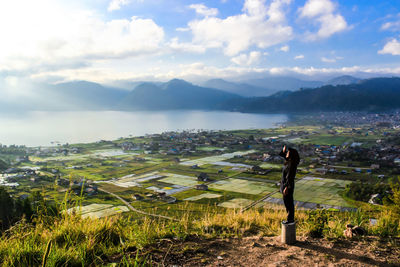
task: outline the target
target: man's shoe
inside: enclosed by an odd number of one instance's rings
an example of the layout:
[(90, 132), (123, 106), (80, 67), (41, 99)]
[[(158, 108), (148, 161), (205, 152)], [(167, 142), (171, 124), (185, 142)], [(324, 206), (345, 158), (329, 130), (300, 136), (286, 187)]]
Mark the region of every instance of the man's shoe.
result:
[(289, 224), (294, 223), (294, 220), (285, 220), (287, 221), (282, 221), (282, 224)]

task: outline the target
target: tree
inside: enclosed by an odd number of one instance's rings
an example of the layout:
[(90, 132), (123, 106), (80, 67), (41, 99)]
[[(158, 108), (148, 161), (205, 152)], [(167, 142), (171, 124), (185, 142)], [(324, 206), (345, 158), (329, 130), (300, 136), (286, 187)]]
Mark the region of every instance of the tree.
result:
[(10, 195), (9, 194), (5, 189), (4, 187), (0, 187), (0, 225), (1, 229), (5, 229), (9, 227), (9, 226), (12, 222), (14, 213), (14, 202)]

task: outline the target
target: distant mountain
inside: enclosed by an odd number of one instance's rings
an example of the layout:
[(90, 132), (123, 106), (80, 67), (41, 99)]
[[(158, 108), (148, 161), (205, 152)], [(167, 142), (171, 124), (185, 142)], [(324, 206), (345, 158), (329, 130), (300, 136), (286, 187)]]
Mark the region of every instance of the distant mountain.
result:
[[(363, 80), (356, 84), (342, 85), (333, 86), (329, 85), (313, 89), (306, 89), (274, 96), (267, 97), (249, 98), (239, 104), (238, 110), (244, 112), (302, 112), (325, 111), (344, 111), (367, 110), (376, 111), (396, 108), (400, 108), (400, 78), (376, 78), (372, 79)], [(237, 101), (232, 104), (238, 105)]]
[(64, 104), (73, 108), (86, 109), (109, 109), (113, 108), (125, 97), (130, 93), (128, 91), (115, 88), (107, 87), (103, 86), (99, 84), (90, 82), (82, 81), (77, 81), (75, 82), (61, 83), (59, 84), (47, 86), (46, 91), (48, 94), (52, 95), (53, 99), (59, 99)]
[(244, 81), (244, 83), (254, 86), (268, 89), (271, 94), (275, 93), (279, 91), (293, 91), (297, 90), (301, 88), (314, 88), (319, 87), (324, 85), (324, 83), (320, 81), (308, 81), (290, 77), (278, 76), (280, 77), (268, 77), (260, 79), (256, 79), (248, 80)]
[(205, 110), (220, 109), (224, 108), (229, 110), (229, 106), (225, 104), (227, 101), (238, 100), (242, 99), (242, 97), (236, 94), (226, 92), (219, 90), (197, 86), (182, 80), (174, 79), (168, 82), (158, 85), (151, 83), (144, 83), (138, 86), (121, 101), (118, 106), (120, 108), (130, 110), (138, 110), (142, 109), (147, 110), (185, 109), (201, 109)]
[(124, 89), (130, 91), (134, 89), (138, 86), (144, 83), (152, 83), (157, 85), (161, 85), (162, 83), (162, 82), (144, 81), (140, 81), (122, 80), (113, 81), (111, 87), (114, 87)]
[(353, 84), (359, 82), (361, 79), (348, 75), (344, 75), (342, 76), (336, 77), (327, 81), (325, 84), (326, 85), (344, 85)]
[[(291, 112), (335, 111), (370, 110), (377, 111), (387, 109), (400, 108), (400, 78), (377, 78), (362, 80), (352, 77), (337, 77), (330, 82), (358, 82), (341, 85), (327, 85), (316, 88), (304, 88), (295, 91), (287, 90), (281, 90), (268, 96), (251, 96), (250, 90), (266, 90), (254, 85), (238, 84), (220, 80), (208, 81), (212, 84), (226, 90), (220, 90), (207, 87), (198, 86), (182, 80), (174, 79), (165, 83), (142, 83), (133, 90), (129, 91), (84, 81), (63, 83), (54, 85), (42, 84), (32, 85), (30, 94), (9, 100), (5, 98), (0, 99), (0, 112), (22, 112), (28, 110), (176, 110), (198, 109), (203, 110), (220, 110), (250, 112), (277, 112), (281, 113)], [(294, 86), (294, 80), (288, 78), (288, 82), (279, 87), (286, 88), (290, 85)], [(307, 82), (303, 81), (302, 85), (315, 85), (320, 82)], [(262, 80), (253, 80), (253, 84), (267, 82), (267, 78)], [(246, 93), (251, 97), (244, 97), (240, 95)], [(236, 90), (237, 93), (227, 92)]]
[(244, 83), (239, 83), (229, 82), (225, 80), (221, 79), (212, 79), (207, 81), (202, 85), (209, 88), (211, 88), (216, 89), (232, 93), (247, 97), (256, 96), (267, 96), (274, 92), (269, 89), (260, 87), (259, 87)]

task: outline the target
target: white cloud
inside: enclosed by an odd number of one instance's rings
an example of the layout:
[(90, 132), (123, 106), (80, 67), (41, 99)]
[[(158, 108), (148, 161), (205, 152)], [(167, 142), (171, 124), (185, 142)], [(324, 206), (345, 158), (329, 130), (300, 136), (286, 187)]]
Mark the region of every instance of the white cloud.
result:
[(203, 53), (207, 50), (203, 46), (190, 43), (180, 43), (178, 39), (179, 38), (172, 38), (170, 42), (166, 45), (170, 48), (177, 51), (188, 52), (201, 53)]
[(175, 29), (176, 31), (181, 32), (186, 32), (190, 31), (190, 29), (186, 27), (179, 27)]
[(60, 68), (75, 68), (89, 65), (99, 60), (105, 60), (115, 58), (122, 58), (159, 53), (160, 45), (164, 40), (164, 30), (152, 20), (133, 17), (129, 19), (104, 20), (98, 15), (91, 11), (74, 9), (63, 5), (59, 2), (48, 0), (31, 1), (27, 0), (14, 0), (6, 3), (0, 2), (0, 30), (2, 37), (0, 44), (0, 70), (11, 70), (32, 72)]
[(287, 52), (291, 49), (290, 48), (288, 45), (285, 45), (281, 47), (280, 50), (280, 51)]
[(261, 53), (257, 51), (253, 51), (248, 54), (241, 54), (231, 59), (232, 62), (238, 65), (242, 65), (249, 66), (259, 62), (259, 61), (261, 57)]
[(303, 7), (299, 8), (300, 16), (302, 18), (313, 20), (320, 26), (317, 32), (313, 33), (308, 32), (305, 37), (309, 40), (315, 40), (327, 38), (333, 35), (333, 34), (341, 32), (350, 28), (342, 15), (336, 12), (336, 6), (329, 0), (308, 0)]
[(296, 60), (304, 59), (305, 56), (302, 54), (298, 55), (293, 58)]
[(160, 63), (159, 68), (144, 68), (141, 66), (138, 70), (134, 71), (129, 70), (125, 71), (116, 70), (115, 68), (105, 67), (90, 67), (83, 69), (66, 69), (49, 72), (42, 72), (35, 75), (34, 78), (40, 80), (46, 80), (50, 76), (56, 76), (59, 81), (62, 77), (64, 81), (73, 80), (85, 80), (102, 83), (111, 84), (117, 80), (141, 81), (145, 80), (162, 81), (166, 81), (175, 78), (179, 78), (191, 81), (203, 81), (214, 78), (220, 78), (232, 80), (243, 80), (255, 78), (262, 78), (268, 75), (277, 75), (298, 77), (304, 79), (323, 79), (346, 74), (364, 78), (388, 75), (389, 76), (400, 75), (400, 67), (395, 68), (389, 67), (378, 67), (354, 66), (334, 68), (296, 67), (280, 67), (268, 68), (240, 65), (233, 65), (225, 67), (218, 67), (206, 64), (202, 62), (196, 62), (187, 64), (178, 64), (171, 66), (166, 66)]
[(319, 17), (319, 16), (333, 13), (335, 9), (335, 7), (331, 1), (329, 0), (308, 0), (303, 7), (299, 9), (301, 13), (301, 17), (305, 17), (310, 18)]
[(207, 7), (203, 4), (193, 4), (189, 6), (190, 9), (194, 9), (197, 14), (207, 17), (212, 16), (216, 16), (218, 13), (218, 9), (214, 8), (209, 8)]
[(396, 21), (394, 22), (389, 22), (385, 23), (381, 26), (381, 30), (385, 30), (398, 31), (400, 30), (400, 21)]
[(334, 58), (330, 58), (322, 57), (321, 60), (322, 62), (329, 63), (335, 63), (336, 61), (336, 59)]
[(380, 54), (387, 54), (396, 55), (400, 55), (400, 42), (396, 39), (392, 39), (392, 40), (387, 42), (383, 48), (377, 52)]
[(340, 56), (335, 56), (333, 57), (328, 58), (326, 57), (322, 57), (321, 60), (322, 62), (329, 63), (334, 63), (338, 61), (336, 60), (341, 60), (344, 58)]
[(108, 8), (108, 12), (109, 10), (110, 12), (115, 10), (119, 10), (121, 7), (122, 6), (129, 4), (132, 1), (130, 0), (112, 0), (109, 4)]
[(285, 9), (292, 0), (275, 0), (271, 1), (270, 5), (266, 7), (265, 0), (246, 0), (243, 7), (243, 13), (238, 15), (231, 16), (224, 19), (213, 17), (207, 17), (200, 20), (191, 21), (188, 25), (193, 34), (193, 42), (197, 44), (202, 45), (207, 48), (223, 48), (225, 54), (229, 56), (234, 56), (248, 49), (252, 46), (260, 48), (265, 48), (288, 41), (292, 38), (292, 28), (286, 24)]
[(397, 16), (397, 18), (398, 20), (390, 22), (388, 22), (384, 23), (381, 27), (381, 30), (398, 31), (400, 31), (400, 12)]

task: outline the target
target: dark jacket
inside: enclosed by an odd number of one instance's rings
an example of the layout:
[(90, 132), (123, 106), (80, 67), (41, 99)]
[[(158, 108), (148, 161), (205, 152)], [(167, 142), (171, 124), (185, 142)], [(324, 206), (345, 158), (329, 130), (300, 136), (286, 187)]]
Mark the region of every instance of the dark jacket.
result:
[[(279, 155), (285, 158), (285, 161), (282, 173), (282, 177), (281, 181), (280, 190), (283, 193), (284, 188), (287, 187), (289, 191), (290, 190), (294, 190), (295, 185), (294, 181), (296, 174), (297, 168), (298, 162), (299, 164), (299, 159), (297, 150), (290, 148), (289, 149), (289, 159), (287, 159), (285, 153), (281, 152), (280, 153)], [(297, 155), (297, 158), (294, 159), (290, 157), (291, 153), (293, 155)]]

